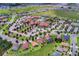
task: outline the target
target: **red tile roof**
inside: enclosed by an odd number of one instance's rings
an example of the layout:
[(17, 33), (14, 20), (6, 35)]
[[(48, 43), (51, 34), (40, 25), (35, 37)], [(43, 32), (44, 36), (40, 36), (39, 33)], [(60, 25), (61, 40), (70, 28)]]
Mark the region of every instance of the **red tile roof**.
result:
[(45, 36), (45, 38), (49, 38), (51, 36), (47, 33)]
[(26, 40), (24, 43), (23, 41), (22, 48), (25, 49), (29, 48), (29, 44)]
[(49, 24), (45, 22), (40, 22), (39, 26), (46, 27), (48, 27)]
[(35, 21), (35, 24), (39, 25), (37, 24), (41, 23), (39, 21)]
[(36, 23), (34, 21), (30, 21), (30, 25), (34, 25)]
[(39, 43), (44, 43), (46, 41), (44, 39), (40, 38), (35, 41)]
[(25, 20), (26, 23), (32, 21), (32, 19), (30, 18)]
[(31, 43), (33, 47), (37, 46), (39, 44), (37, 42), (33, 41)]
[(37, 19), (41, 17), (37, 16), (32, 16), (33, 18), (37, 18)]

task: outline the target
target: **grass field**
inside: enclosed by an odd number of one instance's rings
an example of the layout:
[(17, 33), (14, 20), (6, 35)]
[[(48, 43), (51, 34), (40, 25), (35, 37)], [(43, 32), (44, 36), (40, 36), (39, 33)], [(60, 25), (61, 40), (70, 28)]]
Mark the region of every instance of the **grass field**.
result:
[(79, 15), (78, 12), (74, 11), (75, 12), (71, 11), (61, 10), (48, 10), (50, 11), (42, 12), (41, 12), (33, 14), (31, 15), (42, 15), (55, 16), (60, 17), (68, 19), (79, 19)]
[(34, 47), (30, 46), (30, 49), (26, 50), (22, 50), (21, 48), (17, 51), (12, 51), (10, 48), (7, 52), (9, 53), (6, 55), (15, 55), (28, 56), (47, 56), (54, 52), (55, 50), (56, 52), (56, 47), (59, 46), (60, 43), (50, 43), (46, 45), (41, 48), (41, 45), (37, 46), (39, 47)]
[[(5, 9), (0, 9), (0, 14), (12, 14), (12, 12), (20, 13), (25, 12), (32, 11), (33, 10), (37, 10), (41, 8), (49, 8), (54, 6), (29, 6), (29, 7), (17, 8)], [(56, 8), (56, 7), (55, 6), (55, 8)]]
[(40, 49), (36, 51), (32, 52), (29, 52), (28, 55), (31, 56), (47, 56), (54, 52), (56, 49), (55, 45), (56, 46), (57, 46), (61, 43), (51, 43), (49, 44), (48, 44)]
[(9, 9), (4, 10), (6, 9), (0, 9), (0, 14), (10, 14), (10, 13)]
[[(79, 17), (79, 12), (77, 11), (78, 12), (74, 11), (69, 10), (71, 11), (65, 10), (48, 10), (50, 11), (43, 12), (32, 14), (33, 15), (43, 15), (56, 16), (65, 18), (70, 19), (79, 19), (79, 18), (78, 15)], [(44, 8), (58, 8), (54, 6), (31, 6), (29, 7), (17, 8), (5, 9), (7, 10), (3, 9), (0, 9), (0, 14), (12, 14), (12, 12), (21, 13), (30, 11), (34, 10), (38, 10)]]

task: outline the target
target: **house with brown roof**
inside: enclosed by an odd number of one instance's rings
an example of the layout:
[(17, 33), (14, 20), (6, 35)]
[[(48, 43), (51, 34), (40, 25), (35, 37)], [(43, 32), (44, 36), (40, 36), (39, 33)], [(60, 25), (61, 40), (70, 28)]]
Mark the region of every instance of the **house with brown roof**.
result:
[(49, 34), (47, 33), (45, 36), (45, 38), (49, 44), (50, 43), (53, 42), (53, 41)]
[(38, 25), (40, 22), (36, 20), (35, 23), (35, 25)]
[(36, 40), (37, 43), (41, 43), (41, 44), (45, 42), (45, 40), (41, 38), (37, 39)]
[(61, 42), (61, 46), (62, 46), (66, 48), (70, 47), (69, 46), (69, 44), (65, 42)]
[(41, 17), (39, 16), (31, 16), (34, 18), (39, 19)]
[(38, 46), (38, 43), (34, 41), (31, 42), (31, 43), (33, 47)]
[(33, 20), (30, 18), (26, 19), (24, 22), (28, 23)]
[(25, 41), (22, 43), (22, 49), (28, 49), (29, 47), (29, 42)]
[(46, 22), (40, 22), (39, 26), (44, 27), (48, 27), (50, 25)]

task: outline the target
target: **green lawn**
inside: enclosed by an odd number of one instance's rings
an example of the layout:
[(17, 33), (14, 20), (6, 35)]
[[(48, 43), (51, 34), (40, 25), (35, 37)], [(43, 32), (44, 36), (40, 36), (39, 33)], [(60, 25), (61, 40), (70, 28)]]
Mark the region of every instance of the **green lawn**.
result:
[(8, 9), (0, 9), (0, 14), (10, 14), (10, 10)]
[(55, 44), (49, 43), (51, 44), (48, 44), (40, 49), (36, 51), (32, 52), (29, 52), (28, 55), (31, 56), (47, 56), (54, 52), (56, 49), (55, 45), (56, 46), (57, 45), (58, 47), (59, 43), (55, 43)]
[[(77, 11), (73, 11), (63, 10), (50, 10), (46, 12), (42, 12), (33, 14), (31, 15), (44, 15), (55, 16), (67, 18), (74, 19), (79, 19), (78, 15), (79, 17), (79, 11), (75, 12)], [(58, 7), (50, 6), (33, 6), (29, 7), (17, 8), (5, 9), (7, 10), (3, 9), (0, 9), (0, 14), (11, 14), (13, 12), (20, 13), (29, 11), (36, 10), (44, 8), (56, 8)]]
[(55, 14), (58, 16), (64, 17), (70, 19), (79, 19), (79, 13), (78, 15), (79, 12), (73, 11), (60, 10), (55, 10)]
[(71, 11), (61, 10), (48, 10), (50, 11), (42, 12), (41, 12), (33, 14), (31, 15), (45, 15), (52, 16), (56, 16), (61, 18), (72, 19), (79, 19), (79, 15), (78, 12), (74, 11), (75, 12)]
[(0, 14), (12, 14), (13, 12), (20, 13), (29, 11), (41, 9), (39, 8), (51, 8), (49, 7), (53, 8), (52, 7), (56, 8), (58, 7), (50, 6), (29, 6), (29, 7), (17, 8), (5, 9), (0, 9)]
[(12, 56), (16, 55), (23, 56), (45, 56), (49, 55), (55, 51), (56, 51), (57, 45), (58, 47), (60, 43), (50, 43), (46, 45), (41, 48), (41, 45), (40, 45), (37, 47), (32, 47), (30, 44), (30, 48), (27, 50), (22, 50), (21, 48), (17, 51), (12, 51), (10, 48), (7, 52), (9, 53), (6, 55), (12, 55)]
[[(50, 8), (47, 6), (30, 6), (32, 7), (27, 7), (14, 9), (17, 13), (27, 12), (28, 11), (37, 10), (43, 8)], [(50, 7), (52, 7), (51, 5)]]

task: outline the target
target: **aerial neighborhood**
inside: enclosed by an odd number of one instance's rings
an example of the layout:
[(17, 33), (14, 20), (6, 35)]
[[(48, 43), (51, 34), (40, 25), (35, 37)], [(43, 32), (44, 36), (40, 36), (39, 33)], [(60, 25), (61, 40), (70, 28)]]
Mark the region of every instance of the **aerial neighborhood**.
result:
[[(54, 3), (50, 4), (40, 4), (42, 3), (34, 4), (31, 3), (27, 4), (7, 4), (9, 5), (3, 4), (1, 5), (0, 10), (1, 11), (0, 14), (0, 53), (1, 51), (0, 55), (3, 56), (79, 56), (79, 16), (78, 12), (79, 12), (78, 10), (79, 8), (76, 7), (76, 4), (52, 4)], [(73, 6), (71, 8), (71, 5), (75, 5)], [(2, 8), (4, 6), (6, 7)], [(78, 3), (77, 5), (79, 5)]]

